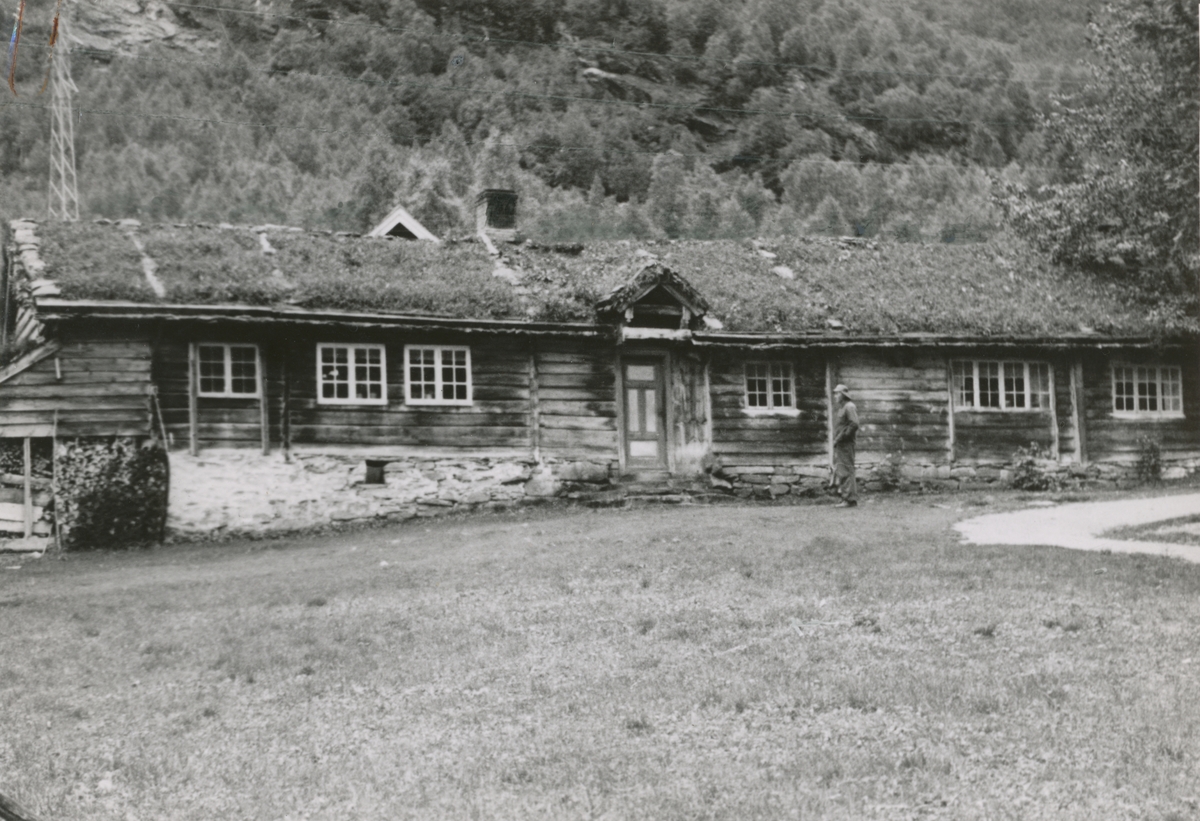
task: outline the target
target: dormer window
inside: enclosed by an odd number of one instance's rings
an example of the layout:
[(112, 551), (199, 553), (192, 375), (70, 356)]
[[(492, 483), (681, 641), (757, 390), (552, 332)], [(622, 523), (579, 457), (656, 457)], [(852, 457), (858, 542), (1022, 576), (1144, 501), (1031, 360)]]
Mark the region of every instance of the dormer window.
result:
[(652, 262), (645, 267), (628, 283), (616, 289), (597, 304), (597, 313), (630, 329), (641, 328), (667, 331), (690, 332), (700, 325), (708, 309), (707, 303), (686, 280), (657, 262)]
[(648, 327), (674, 329), (687, 328), (691, 317), (690, 312), (670, 293), (660, 285), (652, 290), (625, 311), (625, 324), (634, 327)]

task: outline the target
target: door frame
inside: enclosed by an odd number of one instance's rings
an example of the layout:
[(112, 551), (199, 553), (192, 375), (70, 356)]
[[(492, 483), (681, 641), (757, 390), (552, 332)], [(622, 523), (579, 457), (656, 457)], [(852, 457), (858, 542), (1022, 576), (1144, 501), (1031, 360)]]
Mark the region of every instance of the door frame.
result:
[(668, 350), (618, 350), (615, 363), (616, 405), (617, 417), (619, 470), (622, 475), (630, 470), (627, 457), (626, 396), (624, 369), (627, 360), (655, 360), (661, 369), (661, 388), (664, 411), (663, 426), (663, 438), (665, 470), (673, 474), (675, 470), (672, 440), (674, 413), (672, 400), (671, 358)]

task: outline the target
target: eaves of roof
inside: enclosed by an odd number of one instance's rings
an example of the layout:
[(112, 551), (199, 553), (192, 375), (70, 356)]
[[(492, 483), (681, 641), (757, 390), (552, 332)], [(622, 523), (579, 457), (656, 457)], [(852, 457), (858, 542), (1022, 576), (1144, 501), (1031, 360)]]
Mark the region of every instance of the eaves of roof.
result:
[(186, 320), (209, 321), (231, 320), (264, 324), (313, 325), (337, 325), (349, 327), (378, 327), (456, 330), (467, 332), (503, 332), (543, 335), (599, 336), (612, 334), (612, 328), (588, 323), (559, 323), (486, 319), (464, 319), (420, 314), (380, 313), (309, 309), (293, 306), (268, 306), (177, 304), (151, 304), (122, 301), (63, 300), (52, 298), (40, 298), (37, 302), (39, 316), (46, 322), (83, 319), (130, 320)]
[[(295, 306), (204, 305), (192, 304), (152, 304), (118, 301), (65, 300), (45, 296), (37, 300), (39, 316), (48, 323), (87, 319), (143, 321), (153, 320), (196, 321), (236, 321), (263, 325), (324, 326), (426, 330), (449, 330), (467, 333), (490, 333), (597, 338), (617, 337), (616, 325), (575, 322), (538, 322), (515, 320), (467, 319), (417, 314), (381, 313), (307, 309)], [(699, 347), (749, 348), (762, 350), (813, 347), (976, 347), (1009, 348), (1032, 347), (1059, 349), (1130, 347), (1155, 348), (1196, 343), (1192, 338), (1156, 339), (1140, 336), (1107, 336), (1095, 333), (1049, 336), (1002, 336), (914, 333), (856, 335), (849, 331), (827, 332), (754, 332), (690, 331), (686, 342)]]

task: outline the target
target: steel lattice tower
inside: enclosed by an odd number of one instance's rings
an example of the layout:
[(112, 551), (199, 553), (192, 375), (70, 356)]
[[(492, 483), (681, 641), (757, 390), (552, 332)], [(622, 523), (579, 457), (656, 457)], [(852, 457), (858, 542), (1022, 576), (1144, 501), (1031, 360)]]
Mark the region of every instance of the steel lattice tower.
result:
[(64, 9), (58, 20), (57, 45), (52, 54), (50, 178), (49, 183), (48, 210), (50, 218), (74, 221), (79, 219), (79, 206), (77, 188), (73, 117), (71, 95), (78, 90), (71, 78), (66, 6), (64, 2)]

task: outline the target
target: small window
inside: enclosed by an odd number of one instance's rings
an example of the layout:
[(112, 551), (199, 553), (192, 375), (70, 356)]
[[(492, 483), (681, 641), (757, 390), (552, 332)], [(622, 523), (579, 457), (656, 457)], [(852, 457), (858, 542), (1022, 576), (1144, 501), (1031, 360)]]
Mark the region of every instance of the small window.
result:
[(1115, 414), (1125, 416), (1157, 417), (1183, 416), (1181, 368), (1173, 366), (1144, 366), (1114, 365), (1112, 369), (1113, 409)]
[(199, 344), (196, 348), (198, 396), (233, 396), (245, 398), (259, 397), (259, 373), (258, 350), (256, 345)]
[(470, 405), (472, 401), (470, 350), (465, 347), (433, 346), (407, 346), (405, 352), (406, 404)]
[(387, 404), (385, 347), (379, 345), (358, 345), (318, 344), (318, 402), (332, 404)]
[(992, 409), (1015, 411), (1048, 409), (1050, 405), (1051, 373), (1048, 363), (1009, 361), (986, 361), (960, 360), (951, 362), (955, 406), (961, 408)]
[(748, 410), (762, 412), (795, 410), (792, 369), (791, 364), (784, 362), (752, 362), (745, 365), (746, 406)]
[(378, 460), (366, 460), (365, 465), (365, 473), (364, 484), (373, 484), (382, 485), (386, 484), (386, 475), (385, 471), (387, 462)]

